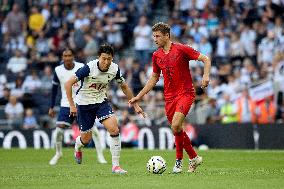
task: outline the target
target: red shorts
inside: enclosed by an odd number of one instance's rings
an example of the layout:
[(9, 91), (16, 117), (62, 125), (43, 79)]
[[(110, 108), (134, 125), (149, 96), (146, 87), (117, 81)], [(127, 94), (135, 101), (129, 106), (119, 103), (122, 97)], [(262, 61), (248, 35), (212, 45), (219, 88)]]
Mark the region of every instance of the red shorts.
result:
[(170, 124), (172, 123), (172, 120), (175, 112), (180, 112), (184, 114), (185, 116), (187, 115), (189, 111), (191, 106), (193, 103), (195, 99), (195, 96), (193, 95), (191, 96), (182, 96), (174, 99), (170, 101), (166, 101), (165, 104), (165, 109), (167, 118)]

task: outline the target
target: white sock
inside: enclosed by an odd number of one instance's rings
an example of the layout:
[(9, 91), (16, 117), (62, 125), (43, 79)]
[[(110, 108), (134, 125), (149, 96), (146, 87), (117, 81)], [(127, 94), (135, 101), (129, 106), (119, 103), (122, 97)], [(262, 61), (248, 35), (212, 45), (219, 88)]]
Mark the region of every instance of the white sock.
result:
[(96, 149), (98, 157), (99, 156), (103, 156), (103, 151), (100, 139), (100, 135), (99, 131), (96, 126), (93, 126), (92, 131), (92, 138), (95, 144)]
[(81, 140), (81, 136), (79, 136), (76, 138), (75, 149), (76, 152), (81, 151), (81, 148), (85, 146), (84, 145)]
[(55, 132), (55, 142), (56, 154), (62, 154), (62, 149), (63, 133), (63, 129), (58, 127), (56, 127)]
[(119, 160), (120, 156), (121, 146), (120, 136), (119, 135), (114, 137), (111, 136), (110, 139), (110, 149), (112, 156), (112, 165), (115, 166), (119, 166)]

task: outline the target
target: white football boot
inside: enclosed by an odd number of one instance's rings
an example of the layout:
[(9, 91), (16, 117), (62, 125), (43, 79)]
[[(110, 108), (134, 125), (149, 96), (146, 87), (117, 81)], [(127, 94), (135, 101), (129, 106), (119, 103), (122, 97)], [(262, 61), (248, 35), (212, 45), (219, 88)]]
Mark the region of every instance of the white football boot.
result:
[(56, 153), (54, 156), (49, 162), (50, 165), (56, 165), (58, 161), (62, 156), (62, 153)]
[(97, 154), (97, 159), (100, 164), (106, 164), (107, 162), (102, 154)]
[(195, 171), (198, 166), (201, 165), (202, 161), (202, 157), (198, 156), (196, 156), (196, 157), (190, 160), (189, 161), (189, 168), (188, 172), (192, 172), (191, 173)]
[(173, 168), (172, 172), (175, 173), (181, 173), (182, 171), (182, 160), (176, 160), (175, 165)]

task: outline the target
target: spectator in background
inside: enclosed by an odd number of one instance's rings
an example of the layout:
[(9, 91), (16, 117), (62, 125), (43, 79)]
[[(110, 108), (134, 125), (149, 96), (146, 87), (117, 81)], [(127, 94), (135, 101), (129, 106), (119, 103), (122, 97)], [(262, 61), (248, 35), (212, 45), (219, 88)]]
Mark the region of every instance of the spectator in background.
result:
[(228, 58), (230, 47), (230, 42), (229, 40), (225, 35), (224, 31), (219, 31), (219, 36), (217, 40), (216, 55), (218, 59), (218, 63), (223, 63), (223, 64), (228, 62)]
[(235, 63), (236, 61), (240, 61), (239, 63), (240, 65), (240, 63), (243, 59), (243, 58), (245, 55), (245, 53), (243, 45), (241, 42), (237, 33), (233, 33), (231, 35), (231, 39), (230, 52), (229, 54), (231, 58), (232, 63)]
[(45, 33), (42, 31), (40, 31), (38, 35), (38, 38), (36, 39), (35, 46), (38, 52), (38, 54), (39, 52), (41, 56), (43, 56), (47, 55), (50, 50), (48, 38), (45, 37)]
[(32, 109), (31, 108), (27, 108), (25, 111), (25, 115), (23, 123), (23, 129), (25, 129), (25, 130), (38, 128), (38, 124), (35, 116)]
[(254, 31), (251, 27), (244, 25), (243, 24), (240, 28), (241, 32), (240, 40), (244, 48), (246, 56), (253, 58), (256, 56), (256, 47), (255, 43), (256, 37), (256, 31)]
[(9, 102), (10, 94), (10, 89), (6, 87), (3, 89), (3, 95), (0, 99), (0, 105), (5, 105)]
[(90, 24), (90, 20), (88, 18), (84, 17), (83, 13), (81, 12), (79, 12), (76, 19), (75, 18), (74, 27), (76, 30), (81, 29), (86, 26), (89, 26)]
[(212, 46), (208, 41), (206, 37), (202, 37), (201, 40), (200, 44), (198, 46), (199, 53), (200, 51), (203, 55), (204, 54), (210, 58), (212, 57), (212, 55), (213, 51)]
[(114, 24), (111, 18), (107, 18), (107, 23), (105, 27), (104, 25), (104, 31), (106, 34), (106, 39), (107, 43), (111, 44), (115, 49), (116, 51), (121, 49), (121, 48), (123, 44), (121, 29), (121, 28), (118, 24)]
[(52, 81), (53, 75), (51, 66), (45, 66), (44, 69), (43, 74), (40, 79), (41, 84), (41, 88), (43, 91), (47, 91), (51, 90), (52, 86)]
[(236, 103), (237, 113), (237, 119), (239, 123), (256, 123), (257, 119), (255, 109), (256, 111), (256, 106), (255, 104), (249, 95), (249, 92), (247, 88), (244, 88), (242, 92), (242, 96), (238, 99)]
[(230, 97), (230, 96), (231, 95), (227, 94), (222, 95), (225, 97), (223, 97), (225, 101), (225, 102), (221, 107), (220, 116), (222, 117), (222, 121), (220, 122), (224, 123), (224, 124), (237, 122), (237, 114), (235, 105), (231, 102)]
[(15, 96), (10, 96), (9, 101), (6, 105), (4, 110), (6, 115), (7, 120), (9, 125), (15, 128), (20, 128), (23, 122), (23, 117), (24, 109), (22, 103), (17, 101), (17, 97)]
[(260, 103), (257, 107), (256, 111), (257, 119), (257, 123), (262, 124), (275, 123), (276, 110), (276, 106), (272, 100), (271, 97), (266, 97), (265, 100)]
[(26, 76), (25, 80), (24, 80), (22, 88), (24, 89), (25, 93), (27, 93), (31, 94), (35, 92), (36, 90), (40, 88), (42, 84), (36, 71), (37, 70), (32, 70), (30, 75)]
[(24, 93), (23, 85), (23, 81), (22, 77), (17, 77), (11, 88), (11, 95), (13, 96), (17, 96), (15, 97), (19, 98), (23, 97)]
[(27, 58), (22, 54), (21, 50), (17, 49), (15, 52), (15, 56), (11, 57), (8, 62), (7, 66), (7, 70), (9, 70), (13, 73), (15, 74), (26, 70), (27, 66)]
[(261, 42), (258, 48), (258, 64), (264, 63), (267, 64), (271, 65), (277, 49), (277, 47), (279, 44), (279, 42), (275, 36), (275, 35), (274, 31), (268, 31), (267, 34), (267, 36), (261, 40)]
[(29, 29), (36, 32), (37, 33), (41, 31), (42, 31), (42, 30), (44, 26), (46, 21), (43, 15), (41, 14), (36, 6), (33, 6), (31, 9), (31, 13), (29, 17), (28, 26), (29, 24)]
[(219, 123), (221, 120), (220, 112), (220, 108), (218, 107), (216, 99), (212, 98), (211, 97), (208, 101), (209, 105), (209, 109), (208, 109), (209, 111), (207, 113), (207, 118), (206, 122), (210, 124)]
[(137, 95), (139, 91), (143, 88), (144, 82), (146, 78), (144, 77), (146, 77), (142, 69), (141, 68), (139, 63), (138, 60), (133, 60), (132, 68), (131, 69), (127, 74), (127, 80), (131, 87), (133, 91), (134, 95)]
[(18, 38), (16, 37), (22, 36), (26, 28), (26, 16), (20, 9), (19, 5), (16, 2), (15, 4), (14, 2), (11, 13), (10, 11), (4, 21), (4, 29), (2, 30), (5, 34), (9, 35), (13, 38)]
[(84, 48), (84, 54), (86, 57), (86, 62), (88, 62), (92, 60), (96, 59), (96, 57), (98, 49), (98, 45), (96, 41), (90, 33), (86, 33), (84, 36), (84, 38), (86, 42), (86, 46)]

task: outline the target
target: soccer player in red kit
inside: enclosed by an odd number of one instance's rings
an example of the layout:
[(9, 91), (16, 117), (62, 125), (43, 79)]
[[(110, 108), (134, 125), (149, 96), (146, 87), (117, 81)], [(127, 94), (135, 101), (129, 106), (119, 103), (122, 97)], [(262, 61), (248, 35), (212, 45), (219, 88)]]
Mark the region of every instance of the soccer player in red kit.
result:
[(170, 26), (167, 24), (161, 22), (156, 24), (152, 28), (154, 41), (158, 48), (153, 54), (152, 58), (153, 66), (153, 72), (146, 84), (136, 97), (132, 98), (129, 102), (130, 105), (142, 99), (142, 97), (146, 94), (155, 86), (159, 79), (160, 73), (162, 71), (164, 79), (164, 91), (166, 115), (170, 124), (175, 137), (176, 153), (176, 162), (172, 172), (177, 173), (183, 172), (182, 171), (183, 148), (186, 151), (189, 157), (189, 167), (188, 172), (194, 172), (198, 165), (202, 164), (202, 157), (198, 156), (192, 146), (189, 138), (183, 130), (182, 124), (183, 124), (185, 117), (188, 113), (195, 98), (195, 89), (194, 89), (190, 72), (189, 65), (189, 60), (198, 60), (204, 62), (204, 72), (201, 85), (202, 88), (206, 88), (209, 83), (209, 75), (211, 66), (211, 62), (209, 58), (195, 50), (189, 46), (178, 43), (171, 42), (170, 37)]

